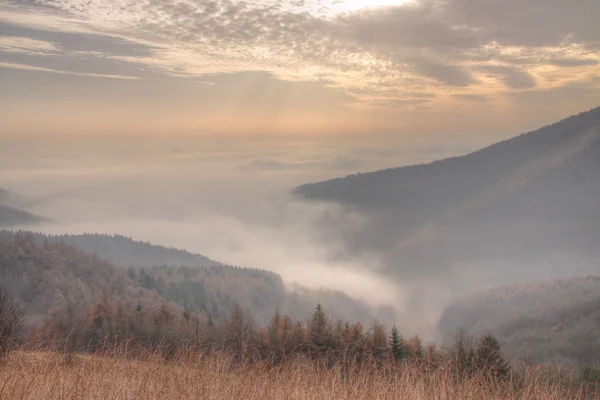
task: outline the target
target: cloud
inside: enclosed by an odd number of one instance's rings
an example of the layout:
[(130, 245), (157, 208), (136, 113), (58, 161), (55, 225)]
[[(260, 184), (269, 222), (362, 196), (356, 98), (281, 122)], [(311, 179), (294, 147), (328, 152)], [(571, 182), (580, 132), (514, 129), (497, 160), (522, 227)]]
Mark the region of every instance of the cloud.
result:
[(51, 54), (59, 51), (55, 43), (23, 37), (0, 36), (0, 52), (35, 54)]
[(53, 69), (29, 65), (13, 63), (5, 62), (0, 62), (0, 68), (19, 69), (17, 70), (33, 71), (50, 73), (55, 74), (70, 75), (86, 77), (101, 78), (115, 79), (134, 80), (139, 79), (138, 77), (119, 75), (98, 74), (90, 73), (86, 73)]
[(331, 31), (334, 36), (376, 50), (396, 50), (410, 48), (472, 48), (480, 45), (476, 32), (467, 26), (453, 26), (444, 20), (444, 15), (435, 7), (431, 6), (426, 2), (405, 6), (370, 9), (343, 16), (333, 21)]
[(418, 64), (415, 67), (418, 72), (427, 77), (437, 80), (450, 86), (462, 87), (466, 87), (472, 84), (474, 81), (472, 74), (468, 71), (458, 66), (438, 63), (434, 62)]
[(593, 66), (598, 65), (600, 61), (596, 59), (574, 58), (568, 59), (570, 58), (549, 58), (547, 61), (549, 64), (561, 67), (574, 67), (589, 66)]
[[(243, 2), (228, 0), (192, 1), (142, 0), (135, 2), (124, 0), (43, 0), (25, 2), (8, 0), (0, 8), (0, 32), (7, 29), (14, 36), (53, 43), (59, 50), (58, 58), (71, 61), (64, 68), (53, 64), (52, 57), (38, 63), (11, 58), (6, 61), (60, 70), (72, 69), (79, 73), (118, 75), (121, 68), (124, 75), (146, 77), (195, 78), (222, 73), (262, 71), (284, 81), (324, 82), (349, 96), (343, 101), (349, 109), (366, 112), (385, 108), (390, 113), (404, 109), (429, 110), (432, 117), (450, 104), (456, 94), (490, 95), (497, 92), (557, 88), (575, 82), (585, 82), (600, 71), (600, 31), (595, 20), (599, 6), (596, 0), (580, 0), (575, 8), (561, 0), (533, 0), (525, 3), (515, 0), (419, 0), (382, 7), (341, 7), (329, 2), (256, 0)], [(418, 104), (415, 100), (420, 95), (434, 94), (430, 102)]]
[(515, 89), (529, 89), (536, 86), (536, 80), (532, 75), (525, 71), (513, 67), (488, 65), (480, 67), (479, 69), (492, 75), (500, 77), (500, 78), (508, 88)]
[(517, 46), (539, 47), (556, 46), (564, 42), (565, 38), (571, 37), (583, 43), (592, 43), (600, 41), (600, 30), (597, 25), (597, 17), (600, 13), (600, 4), (595, 0), (579, 0), (575, 2), (560, 0), (444, 0), (439, 2), (444, 8), (444, 12), (450, 23), (469, 26), (480, 32), (480, 37), (485, 41), (495, 41), (504, 45)]

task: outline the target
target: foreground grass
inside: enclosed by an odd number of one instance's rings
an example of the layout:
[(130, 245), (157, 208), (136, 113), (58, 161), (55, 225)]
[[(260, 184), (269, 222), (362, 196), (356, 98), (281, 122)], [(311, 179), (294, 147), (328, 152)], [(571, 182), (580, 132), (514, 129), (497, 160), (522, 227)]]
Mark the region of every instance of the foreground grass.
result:
[(15, 352), (0, 364), (0, 399), (249, 399), (337, 399), (425, 399), (429, 400), (464, 399), (521, 399), (526, 400), (579, 399), (599, 398), (590, 394), (584, 395), (583, 389), (568, 385), (558, 379), (550, 379), (536, 370), (525, 371), (520, 381), (497, 381), (481, 376), (457, 380), (444, 368), (426, 372), (414, 364), (398, 369), (385, 369), (365, 368), (355, 370), (338, 367), (328, 368), (321, 363), (303, 359), (292, 360), (276, 368), (259, 365), (240, 366), (224, 355), (190, 355), (169, 363), (159, 360), (143, 362), (120, 358), (78, 355), (66, 363), (64, 355), (48, 352)]

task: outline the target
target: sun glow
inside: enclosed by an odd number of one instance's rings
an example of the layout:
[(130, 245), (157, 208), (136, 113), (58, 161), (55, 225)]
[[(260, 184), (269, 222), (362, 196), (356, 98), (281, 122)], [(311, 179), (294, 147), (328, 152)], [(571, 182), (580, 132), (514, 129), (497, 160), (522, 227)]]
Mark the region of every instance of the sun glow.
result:
[[(290, 7), (298, 11), (308, 11), (313, 14), (318, 15), (336, 15), (360, 10), (391, 6), (400, 6), (412, 3), (418, 0), (307, 0), (298, 5)], [(269, 5), (272, 0), (268, 0)]]
[(330, 8), (330, 12), (335, 13), (340, 13), (356, 11), (361, 9), (370, 8), (374, 8), (388, 6), (397, 6), (404, 5), (413, 1), (414, 0), (331, 0), (327, 3), (331, 3)]

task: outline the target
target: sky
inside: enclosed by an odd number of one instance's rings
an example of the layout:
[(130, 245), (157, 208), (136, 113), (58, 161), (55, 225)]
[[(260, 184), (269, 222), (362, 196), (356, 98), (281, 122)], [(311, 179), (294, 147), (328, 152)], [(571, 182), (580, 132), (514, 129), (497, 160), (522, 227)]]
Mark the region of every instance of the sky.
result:
[(447, 134), (458, 141), (475, 141), (484, 134), (490, 142), (526, 131), (600, 104), (600, 3), (596, 0), (240, 0), (0, 0), (0, 106), (1, 134), (16, 135), (88, 134), (185, 135), (361, 135), (384, 134), (411, 139), (422, 137), (444, 141)]

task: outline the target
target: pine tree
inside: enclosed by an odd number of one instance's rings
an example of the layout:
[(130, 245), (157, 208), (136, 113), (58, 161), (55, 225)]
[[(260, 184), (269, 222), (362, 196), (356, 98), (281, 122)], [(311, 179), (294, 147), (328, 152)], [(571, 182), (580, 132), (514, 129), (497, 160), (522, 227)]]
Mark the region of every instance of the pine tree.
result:
[(398, 363), (402, 363), (406, 356), (406, 347), (403, 339), (398, 330), (396, 326), (394, 325), (391, 330), (389, 339), (389, 343), (390, 349), (395, 361)]
[(481, 370), (488, 372), (500, 377), (506, 377), (509, 373), (509, 364), (504, 360), (498, 340), (491, 334), (487, 334), (482, 337), (477, 348), (476, 359), (477, 367)]
[(310, 332), (310, 338), (312, 343), (317, 346), (323, 346), (327, 343), (329, 332), (328, 320), (325, 312), (321, 305), (322, 304), (318, 304), (314, 313), (311, 321)]

